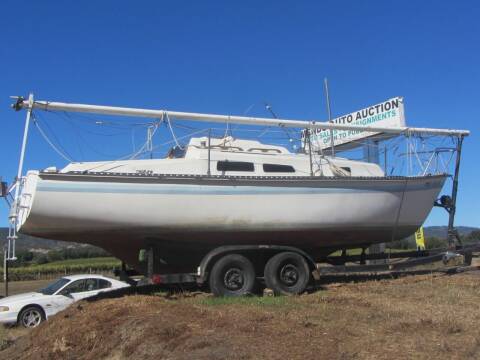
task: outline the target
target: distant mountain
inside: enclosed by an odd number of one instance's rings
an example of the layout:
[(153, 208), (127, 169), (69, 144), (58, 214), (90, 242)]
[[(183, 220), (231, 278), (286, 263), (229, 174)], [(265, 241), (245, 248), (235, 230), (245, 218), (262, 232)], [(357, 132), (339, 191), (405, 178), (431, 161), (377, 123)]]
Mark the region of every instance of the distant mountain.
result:
[[(44, 239), (21, 234), (18, 234), (18, 239), (16, 243), (16, 250), (27, 250), (34, 251), (43, 252), (51, 250), (59, 250), (71, 248), (72, 249), (86, 248), (99, 249), (91, 245), (60, 241)], [(0, 228), (0, 243), (2, 247), (6, 244), (8, 233), (8, 228)]]
[[(427, 237), (434, 237), (442, 239), (446, 239), (447, 237), (447, 231), (448, 227), (446, 226), (430, 226), (424, 228), (424, 235)], [(470, 234), (472, 231), (479, 230), (479, 228), (474, 227), (460, 226), (456, 227), (456, 228), (460, 235), (462, 236)]]

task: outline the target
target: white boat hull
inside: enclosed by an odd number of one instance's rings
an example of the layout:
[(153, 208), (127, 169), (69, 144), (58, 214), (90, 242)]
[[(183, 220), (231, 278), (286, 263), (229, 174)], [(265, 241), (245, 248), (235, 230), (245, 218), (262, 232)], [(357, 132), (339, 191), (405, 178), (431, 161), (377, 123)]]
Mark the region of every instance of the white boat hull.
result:
[(139, 250), (148, 246), (157, 246), (165, 264), (175, 267), (189, 264), (192, 258), (196, 260), (215, 246), (238, 244), (278, 244), (294, 246), (323, 254), (341, 248), (349, 248), (404, 238), (414, 232), (426, 219), (445, 181), (445, 175), (410, 178), (273, 178), (267, 179), (240, 177), (138, 176), (122, 174), (42, 174), (30, 172), (24, 185), (18, 231), (35, 236), (93, 244), (102, 247), (141, 271), (142, 267), (137, 260)]

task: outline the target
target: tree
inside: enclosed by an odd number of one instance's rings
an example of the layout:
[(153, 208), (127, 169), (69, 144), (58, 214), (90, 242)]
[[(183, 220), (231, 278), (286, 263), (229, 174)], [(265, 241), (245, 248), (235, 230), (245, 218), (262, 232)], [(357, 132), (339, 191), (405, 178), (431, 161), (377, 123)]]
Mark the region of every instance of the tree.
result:
[(480, 230), (475, 230), (469, 233), (464, 239), (465, 242), (469, 243), (476, 242), (480, 241)]
[(447, 246), (447, 242), (446, 239), (442, 239), (435, 237), (427, 237), (425, 240), (425, 244), (427, 249), (442, 248)]

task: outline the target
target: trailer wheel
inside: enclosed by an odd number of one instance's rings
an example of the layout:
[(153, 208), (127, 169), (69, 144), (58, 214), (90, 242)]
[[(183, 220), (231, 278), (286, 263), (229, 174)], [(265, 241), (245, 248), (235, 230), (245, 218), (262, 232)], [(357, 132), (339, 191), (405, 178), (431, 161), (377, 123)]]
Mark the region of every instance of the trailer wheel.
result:
[(254, 266), (246, 257), (238, 254), (230, 254), (219, 259), (214, 265), (210, 273), (209, 280), (210, 289), (215, 296), (229, 296), (233, 297), (246, 295), (252, 293), (255, 285), (255, 279), (256, 281)]
[(304, 291), (310, 280), (310, 269), (304, 257), (297, 253), (291, 252), (282, 252), (271, 258), (267, 263), (265, 267), (264, 274), (265, 282), (268, 288), (272, 289), (275, 295), (293, 295), (302, 293)]

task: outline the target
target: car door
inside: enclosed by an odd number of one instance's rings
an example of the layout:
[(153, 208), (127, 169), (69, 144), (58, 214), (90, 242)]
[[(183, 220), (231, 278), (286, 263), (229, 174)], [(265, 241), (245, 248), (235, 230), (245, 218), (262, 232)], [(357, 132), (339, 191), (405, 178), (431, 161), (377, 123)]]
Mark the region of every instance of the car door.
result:
[(107, 292), (115, 289), (115, 288), (111, 282), (105, 279), (98, 279), (98, 285), (99, 291), (97, 292)]
[(72, 294), (75, 300), (76, 301), (90, 297), (95, 295), (99, 293), (99, 283), (97, 278), (89, 278), (85, 279), (84, 289), (82, 292), (78, 292), (74, 294)]
[(64, 287), (53, 296), (50, 302), (52, 306), (46, 309), (47, 316), (52, 315), (66, 308), (74, 302), (77, 301), (72, 294), (83, 292), (85, 287), (85, 279), (81, 279), (72, 282)]

